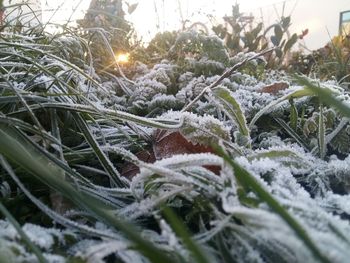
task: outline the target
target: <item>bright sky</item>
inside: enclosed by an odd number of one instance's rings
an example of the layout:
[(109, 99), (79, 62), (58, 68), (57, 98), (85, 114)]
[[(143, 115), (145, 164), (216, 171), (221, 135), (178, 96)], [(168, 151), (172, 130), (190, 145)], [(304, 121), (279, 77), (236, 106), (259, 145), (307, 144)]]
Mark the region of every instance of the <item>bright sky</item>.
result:
[[(240, 5), (241, 11), (248, 14), (252, 14), (258, 19), (263, 19), (266, 26), (278, 20), (283, 11), (285, 16), (292, 14), (292, 22), (291, 33), (297, 32), (298, 33), (307, 28), (309, 29), (309, 34), (305, 39), (306, 46), (311, 49), (316, 49), (322, 47), (330, 40), (330, 36), (335, 36), (338, 32), (339, 16), (340, 11), (350, 10), (350, 0), (288, 0), (284, 1), (278, 0), (236, 0)], [(127, 0), (131, 4), (139, 1), (138, 9), (126, 18), (133, 23), (138, 35), (142, 37), (145, 42), (149, 41), (157, 32), (167, 30), (177, 30), (181, 28), (181, 16), (186, 20), (190, 21), (188, 25), (199, 21), (207, 23), (210, 27), (208, 15), (214, 17), (216, 21), (220, 22), (220, 18), (231, 13), (231, 6), (236, 1), (230, 0), (142, 0)], [(40, 0), (44, 3), (47, 3), (49, 8), (55, 9), (59, 6), (62, 11), (58, 11), (52, 20), (58, 22), (69, 18), (75, 7), (80, 6), (73, 16), (75, 18), (84, 16), (82, 12), (88, 8), (90, 0)], [(52, 16), (52, 12), (44, 12), (43, 17), (44, 22)]]

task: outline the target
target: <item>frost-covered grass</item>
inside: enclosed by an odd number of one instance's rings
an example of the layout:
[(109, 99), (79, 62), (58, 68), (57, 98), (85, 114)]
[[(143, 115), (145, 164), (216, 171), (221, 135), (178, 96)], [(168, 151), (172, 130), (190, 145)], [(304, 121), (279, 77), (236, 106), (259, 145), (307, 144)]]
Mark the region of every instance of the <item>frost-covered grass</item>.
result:
[[(350, 255), (349, 196), (350, 186), (349, 93), (334, 81), (320, 82), (299, 76), (289, 76), (282, 72), (265, 70), (261, 75), (255, 77), (246, 73), (264, 64), (262, 59), (249, 60), (254, 54), (250, 53), (224, 59), (228, 54), (218, 38), (205, 37), (201, 41), (212, 41), (211, 54), (220, 53), (220, 62), (208, 63), (208, 57), (190, 58), (188, 64), (165, 60), (153, 66), (137, 63), (125, 67), (128, 78), (117, 70), (113, 76), (106, 72), (95, 72), (87, 41), (70, 31), (56, 37), (33, 30), (26, 33), (15, 34), (8, 31), (0, 40), (0, 166), (1, 186), (0, 257), (2, 262), (272, 262), (347, 262)], [(224, 69), (246, 60), (250, 63), (227, 75), (216, 85)], [(276, 83), (289, 84), (278, 91)], [(215, 62), (214, 54), (210, 60)]]

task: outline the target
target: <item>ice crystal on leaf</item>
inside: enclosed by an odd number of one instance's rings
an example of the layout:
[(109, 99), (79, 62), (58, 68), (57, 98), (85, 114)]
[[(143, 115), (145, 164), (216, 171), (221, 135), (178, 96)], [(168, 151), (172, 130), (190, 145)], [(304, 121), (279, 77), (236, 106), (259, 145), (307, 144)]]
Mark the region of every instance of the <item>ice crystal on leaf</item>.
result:
[[(16, 230), (9, 222), (0, 220), (0, 249), (2, 257), (6, 255), (7, 260), (9, 260), (5, 262), (14, 262), (18, 263), (25, 262), (37, 262), (36, 256), (29, 251), (27, 249), (24, 243), (18, 242), (20, 241), (20, 237)], [(51, 253), (56, 245), (60, 244), (65, 244), (65, 240), (64, 233), (57, 229), (51, 228), (53, 229), (44, 228), (40, 226), (27, 223), (22, 228), (31, 241), (39, 247), (44, 251), (45, 251), (44, 256), (49, 263), (65, 263), (66, 261), (63, 256), (52, 254)]]
[(230, 141), (230, 137), (231, 139), (229, 128), (225, 126), (222, 122), (212, 116), (208, 115), (203, 116), (199, 116), (195, 114), (187, 112), (181, 113), (182, 112), (169, 111), (161, 116), (161, 118), (170, 119), (181, 119), (183, 123), (180, 131), (183, 136), (190, 141), (195, 144), (200, 144), (209, 146), (213, 143), (216, 143), (220, 140), (225, 140)]
[[(190, 240), (208, 253), (210, 262), (319, 262), (310, 249), (310, 242), (331, 262), (348, 262), (350, 255), (349, 225), (350, 209), (350, 159), (347, 155), (350, 151), (348, 116), (325, 103), (320, 108), (320, 100), (306, 86), (302, 86), (282, 71), (264, 70), (265, 59), (256, 59), (239, 68), (196, 102), (191, 109), (181, 110), (206, 89), (216, 82), (227, 68), (257, 54), (241, 52), (231, 58), (222, 40), (217, 37), (190, 31), (180, 33), (167, 55), (167, 59), (150, 66), (137, 62), (115, 72), (113, 67), (100, 72), (94, 70), (85, 43), (72, 36), (46, 39), (41, 37), (21, 38), (15, 34), (1, 43), (0, 54), (3, 72), (0, 88), (1, 175), (0, 190), (4, 203), (22, 224), (30, 212), (7, 205), (28, 199), (53, 221), (52, 228), (45, 228), (37, 221), (23, 224), (22, 229), (32, 244), (38, 247), (48, 262), (65, 262), (65, 257), (88, 262), (149, 262), (148, 255), (158, 252), (182, 262), (195, 262)], [(10, 262), (37, 262), (36, 257), (9, 222), (0, 219), (0, 254)], [(348, 91), (333, 81), (320, 82), (320, 87), (329, 91), (348, 108), (350, 100)], [(61, 214), (51, 208), (51, 188), (72, 199), (69, 210)], [(164, 214), (164, 207), (171, 208), (188, 230), (189, 240)], [(308, 244), (293, 225), (271, 203), (271, 199), (298, 224), (311, 240)], [(52, 183), (45, 169), (53, 171), (52, 166), (59, 170)], [(139, 240), (145, 240), (151, 250), (144, 254)], [(122, 171), (129, 167), (133, 174), (126, 180)], [(227, 157), (232, 159), (243, 172), (230, 166)], [(32, 158), (31, 149), (39, 157), (29, 164), (26, 160)], [(218, 155), (219, 145), (227, 156)], [(329, 151), (320, 159), (321, 148)], [(12, 146), (6, 148), (7, 138), (12, 140)], [(15, 157), (26, 154), (24, 161)], [(31, 179), (34, 174), (40, 182)], [(22, 141), (23, 146), (14, 149)]]

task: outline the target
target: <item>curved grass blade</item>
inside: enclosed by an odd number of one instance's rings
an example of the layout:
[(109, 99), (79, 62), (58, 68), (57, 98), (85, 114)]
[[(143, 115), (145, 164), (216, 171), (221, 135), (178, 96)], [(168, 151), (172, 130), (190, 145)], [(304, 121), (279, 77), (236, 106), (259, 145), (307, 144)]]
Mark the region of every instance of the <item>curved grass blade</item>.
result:
[(13, 127), (18, 127), (24, 130), (39, 136), (43, 136), (43, 139), (47, 140), (49, 142), (59, 145), (63, 147), (58, 140), (47, 132), (45, 131), (40, 131), (34, 126), (31, 125), (19, 119), (7, 117), (0, 114), (0, 123), (6, 124)]
[(121, 177), (119, 173), (113, 165), (109, 159), (100, 147), (98, 143), (95, 139), (91, 133), (89, 128), (86, 122), (82, 117), (81, 114), (75, 113), (73, 113), (73, 115), (77, 125), (83, 134), (86, 140), (91, 147), (94, 151), (99, 160), (106, 171), (111, 181), (115, 185), (119, 187), (123, 187), (127, 186), (125, 182)]
[(289, 101), (291, 105), (290, 114), (290, 126), (295, 132), (297, 131), (298, 117), (298, 112), (293, 100), (293, 98), (292, 97)]
[[(50, 99), (35, 95), (22, 95), (22, 97), (25, 101), (30, 102), (40, 102), (38, 103), (49, 102), (50, 100)], [(4, 104), (17, 103), (20, 101), (19, 97), (17, 96), (3, 96), (3, 94), (0, 98), (0, 105)], [(46, 95), (46, 94), (44, 95), (48, 96), (57, 95), (55, 94), (50, 94)], [(65, 95), (67, 94), (59, 94), (59, 96)]]
[(164, 206), (163, 209), (164, 214), (172, 229), (176, 234), (179, 238), (180, 237), (183, 243), (187, 248), (194, 258), (197, 263), (209, 263), (208, 258), (208, 257), (200, 247), (194, 242), (190, 236), (186, 227), (177, 216), (171, 209), (171, 208)]
[(31, 201), (41, 210), (46, 213), (46, 215), (56, 222), (62, 225), (79, 231), (82, 233), (92, 236), (101, 238), (102, 237), (113, 239), (117, 236), (114, 233), (108, 232), (102, 230), (98, 230), (82, 223), (79, 223), (71, 220), (54, 211), (43, 203), (37, 198), (31, 194), (29, 190), (25, 187), (19, 179), (14, 172), (12, 168), (9, 164), (4, 158), (0, 159), (0, 163), (17, 185), (28, 198)]
[[(38, 62), (29, 57), (24, 56), (19, 53), (14, 53), (1, 51), (0, 54), (4, 56), (5, 55), (10, 56), (15, 55), (19, 58), (27, 62), (33, 67), (35, 66), (38, 69), (42, 72), (46, 73), (46, 74), (54, 79), (63, 86), (67, 87), (67, 88), (70, 92), (71, 93), (76, 93), (77, 91), (77, 89), (69, 86), (69, 84), (62, 79), (57, 76), (51, 72), (48, 66), (44, 66), (42, 65)], [(69, 72), (72, 69), (68, 69)], [(104, 90), (104, 87), (103, 89), (106, 93), (107, 91)]]
[(229, 157), (222, 148), (216, 145), (215, 148), (218, 154), (223, 157), (226, 162), (231, 166), (234, 171), (234, 174), (238, 182), (239, 182), (243, 185), (247, 186), (251, 189), (258, 195), (260, 199), (267, 203), (271, 209), (277, 213), (291, 228), (295, 233), (304, 243), (311, 251), (315, 258), (324, 263), (330, 263), (329, 259), (321, 252), (315, 243), (301, 224), (262, 186), (259, 183), (255, 178), (255, 177)]
[[(182, 127), (182, 121), (164, 121), (164, 123), (159, 120), (155, 120), (147, 118), (141, 117), (125, 112), (116, 110), (102, 109), (96, 109), (92, 107), (80, 104), (58, 103), (44, 103), (39, 105), (31, 105), (30, 107), (33, 111), (38, 110), (45, 108), (62, 109), (67, 111), (76, 112), (86, 113), (99, 116), (102, 115), (105, 117), (110, 117), (111, 119), (115, 118), (124, 121), (128, 121), (132, 122), (149, 127), (164, 129), (178, 129)], [(18, 110), (7, 115), (14, 115), (26, 112), (25, 110)]]
[(349, 121), (349, 119), (345, 117), (344, 116), (336, 128), (330, 133), (326, 136), (326, 144), (330, 143), (348, 123)]
[(249, 138), (250, 140), (250, 131), (247, 125), (247, 124), (246, 120), (239, 103), (236, 100), (228, 89), (224, 87), (218, 87), (212, 91), (212, 92), (214, 96), (214, 100), (218, 103), (216, 103), (225, 113), (232, 121), (238, 125), (239, 130), (241, 134)]
[(251, 121), (249, 125), (250, 129), (252, 127), (261, 116), (269, 112), (275, 107), (279, 104), (287, 100), (294, 98), (299, 98), (307, 96), (311, 96), (315, 94), (310, 90), (306, 88), (302, 88), (292, 92), (272, 102), (258, 112)]
[[(0, 211), (11, 223), (15, 228), (23, 240), (36, 256), (39, 262), (42, 263), (46, 263), (48, 262), (44, 257), (39, 249), (29, 238), (22, 229), (20, 225), (19, 224), (2, 203), (1, 201), (0, 203)], [(0, 159), (4, 158), (1, 155), (0, 154)]]
[(283, 119), (279, 118), (274, 118), (274, 119), (289, 135), (296, 140), (298, 144), (302, 146), (306, 151), (310, 151), (309, 147), (305, 141), (289, 126), (288, 125)]
[(215, 238), (217, 246), (224, 263), (235, 263), (237, 262), (236, 259), (234, 259), (230, 253), (229, 247), (228, 249), (226, 242), (225, 244), (224, 238), (222, 233), (218, 233)]
[(321, 103), (319, 109), (320, 107), (318, 126), (318, 145), (320, 158), (323, 159), (325, 158), (327, 149), (326, 146), (325, 125), (324, 121), (323, 106)]
[(346, 117), (350, 117), (350, 106), (342, 101), (336, 98), (335, 96), (335, 92), (332, 92), (330, 89), (326, 88), (320, 88), (322, 87), (316, 85), (310, 81), (307, 77), (302, 76), (294, 75), (294, 77), (298, 82), (299, 84), (303, 85), (314, 95), (318, 96), (319, 99), (326, 104), (335, 108), (336, 109)]
[(0, 153), (20, 166), (26, 171), (34, 176), (50, 187), (59, 192), (78, 206), (83, 209), (88, 211), (97, 218), (108, 225), (122, 232), (128, 239), (134, 243), (134, 249), (140, 252), (152, 262), (157, 262), (161, 263), (166, 262), (173, 263), (177, 262), (165, 252), (156, 247), (148, 241), (142, 238), (138, 231), (130, 224), (117, 218), (107, 205), (98, 200), (81, 192), (65, 181), (61, 180), (60, 176), (62, 172), (61, 168), (49, 160), (46, 156), (41, 154), (17, 130), (13, 128), (0, 124)]
[[(34, 113), (31, 109), (29, 105), (23, 97), (21, 93), (14, 87), (10, 81), (6, 80), (6, 82), (13, 91), (14, 92), (17, 97), (18, 95), (19, 100), (28, 113), (31, 118), (38, 128), (38, 129), (42, 136), (42, 138), (45, 138), (43, 134), (43, 131), (47, 132), (46, 131)], [(44, 144), (48, 144), (47, 143), (44, 139)]]
[(266, 158), (273, 160), (280, 161), (288, 167), (293, 166), (298, 168), (302, 168), (306, 169), (310, 167), (310, 164), (303, 157), (299, 155), (295, 152), (288, 150), (269, 150), (269, 151), (257, 153), (254, 153), (247, 156), (246, 157), (249, 161), (258, 160)]
[(0, 42), (0, 47), (10, 47), (19, 48), (22, 50), (27, 50), (37, 52), (37, 53), (42, 55), (47, 56), (66, 65), (67, 66), (71, 69), (75, 70), (77, 72), (96, 85), (104, 91), (107, 92), (105, 88), (101, 85), (94, 79), (77, 66), (74, 64), (68, 61), (50, 53), (28, 45), (24, 44), (9, 42)]

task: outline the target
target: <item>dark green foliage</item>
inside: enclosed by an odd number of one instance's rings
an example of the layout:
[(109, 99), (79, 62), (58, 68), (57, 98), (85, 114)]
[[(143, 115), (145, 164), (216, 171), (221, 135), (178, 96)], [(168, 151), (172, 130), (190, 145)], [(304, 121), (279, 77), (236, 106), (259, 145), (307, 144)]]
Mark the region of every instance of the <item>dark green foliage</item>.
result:
[(266, 56), (267, 61), (270, 68), (279, 68), (284, 62), (286, 55), (290, 52), (291, 48), (295, 45), (299, 37), (295, 33), (289, 36), (290, 21), (290, 17), (281, 17), (281, 19), (278, 23), (267, 26), (263, 31), (263, 23), (255, 23), (255, 18), (251, 16), (246, 16), (239, 12), (239, 5), (237, 4), (232, 7), (232, 15), (224, 17), (225, 22), (230, 26), (228, 28), (220, 24), (213, 27), (213, 30), (217, 36), (224, 40), (230, 54), (235, 55), (241, 52), (259, 52), (269, 47), (274, 46), (275, 48), (274, 55)]

